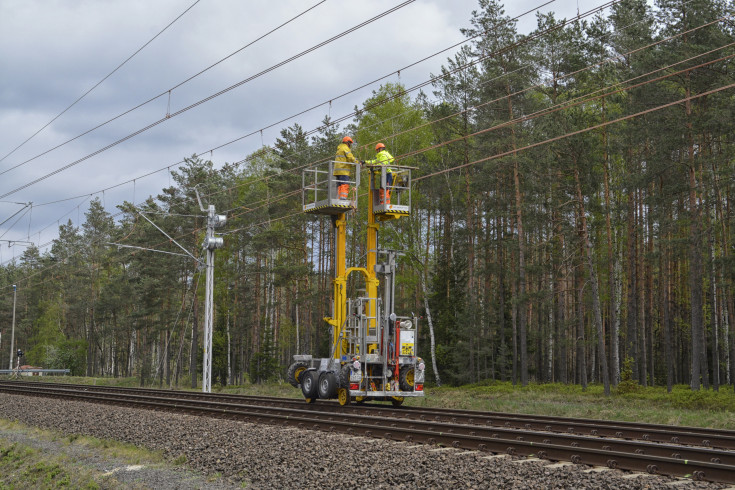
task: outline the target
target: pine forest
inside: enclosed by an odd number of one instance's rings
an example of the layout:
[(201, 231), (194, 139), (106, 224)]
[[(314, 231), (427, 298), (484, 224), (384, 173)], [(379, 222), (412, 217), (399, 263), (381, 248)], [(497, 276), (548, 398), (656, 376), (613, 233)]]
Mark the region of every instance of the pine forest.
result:
[[(0, 266), (0, 322), (3, 326), (1, 366), (9, 365), (7, 336), (15, 299), (16, 344), (30, 365), (71, 369), (75, 375), (138, 377), (142, 385), (195, 386), (201, 373), (205, 273), (192, 257), (150, 251), (182, 252), (176, 244), (202, 258), (206, 223), (194, 190), (229, 220), (221, 232), (225, 246), (216, 252), (214, 292), (213, 385), (283, 380), (294, 353), (329, 357), (329, 327), (324, 320), (331, 312), (333, 231), (329, 218), (302, 213), (302, 169), (332, 159), (343, 135), (352, 135), (357, 159), (374, 159), (376, 142), (383, 142), (399, 164), (414, 167), (411, 216), (379, 228), (379, 247), (400, 251), (395, 310), (419, 316), (418, 353), (426, 360), (428, 384), (458, 385), (500, 380), (524, 386), (530, 383), (604, 384), (607, 393), (623, 380), (649, 386), (687, 385), (696, 390), (735, 385), (735, 135), (735, 43), (732, 1), (704, 0), (621, 0), (569, 19), (538, 13), (535, 31), (523, 35), (498, 0), (480, 0), (463, 33), (467, 42), (421, 85), (408, 88), (395, 79), (383, 82), (347, 119), (324, 118), (319, 128), (283, 127), (277, 140), (237, 162), (212, 162), (207, 155), (193, 155), (170, 173), (172, 184), (141, 203), (122, 202), (111, 214), (95, 196), (78, 227), (69, 220), (48, 249), (28, 247), (20, 258)], [(364, 178), (356, 212), (348, 215), (347, 267), (365, 262), (366, 182)], [(350, 279), (348, 296), (365, 286)]]

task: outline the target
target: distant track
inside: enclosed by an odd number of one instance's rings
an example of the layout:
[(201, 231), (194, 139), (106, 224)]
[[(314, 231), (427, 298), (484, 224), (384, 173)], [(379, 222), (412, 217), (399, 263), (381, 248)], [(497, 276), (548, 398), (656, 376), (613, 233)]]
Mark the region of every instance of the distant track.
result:
[(297, 399), (166, 390), (124, 388), (21, 381), (0, 381), (0, 392), (43, 397), (51, 397), (158, 410), (317, 430), (507, 454), (522, 457), (530, 456), (551, 460), (692, 478), (698, 480), (735, 483), (735, 431), (624, 422), (460, 410), (448, 410), (408, 407), (396, 408), (374, 405), (352, 405), (344, 407), (330, 400), (309, 405)]

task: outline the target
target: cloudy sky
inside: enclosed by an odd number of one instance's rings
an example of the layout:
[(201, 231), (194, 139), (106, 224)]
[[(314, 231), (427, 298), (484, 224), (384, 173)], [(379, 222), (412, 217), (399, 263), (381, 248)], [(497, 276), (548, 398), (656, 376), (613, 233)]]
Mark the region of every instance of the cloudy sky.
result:
[[(472, 10), (477, 8), (477, 0), (417, 0), (357, 30), (352, 28), (405, 2), (397, 0), (153, 0), (0, 0), (0, 222), (0, 264), (22, 254), (23, 244), (9, 245), (5, 240), (27, 240), (43, 245), (57, 236), (58, 224), (69, 220), (81, 225), (89, 198), (98, 196), (111, 214), (123, 200), (139, 202), (169, 185), (169, 172), (148, 173), (175, 166), (191, 154), (203, 154), (217, 165), (240, 160), (263, 144), (272, 144), (281, 128), (297, 123), (309, 131), (328, 113), (334, 118), (347, 114), (379, 87), (379, 83), (329, 103), (325, 102), (463, 40), (460, 28), (469, 26)], [(425, 81), (452, 55), (451, 50), (384, 80), (412, 86)], [(351, 33), (298, 59), (171, 118), (164, 118), (350, 29)], [(538, 11), (555, 11), (558, 17), (569, 17), (607, 2), (603, 0), (554, 0)], [(545, 4), (547, 0), (506, 1), (506, 13), (512, 17)], [(177, 85), (307, 10), (303, 15), (183, 85)], [(179, 19), (66, 112), (58, 115), (181, 15)], [(532, 12), (519, 20), (519, 30), (525, 34), (535, 27), (535, 16)], [(319, 108), (260, 133), (260, 129), (324, 102)], [(91, 155), (154, 123), (159, 124), (107, 150)], [(86, 132), (161, 94), (158, 98), (81, 137)], [(210, 156), (209, 150), (253, 132), (252, 136), (214, 151)], [(33, 136), (57, 116), (55, 121)]]

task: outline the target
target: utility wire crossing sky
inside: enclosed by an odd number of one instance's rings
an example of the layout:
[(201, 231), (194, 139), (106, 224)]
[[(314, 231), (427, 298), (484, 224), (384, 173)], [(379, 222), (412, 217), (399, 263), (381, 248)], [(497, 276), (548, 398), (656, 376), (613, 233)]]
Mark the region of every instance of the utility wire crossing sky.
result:
[[(459, 29), (470, 26), (471, 12), (479, 7), (476, 0), (371, 1), (343, 0), (284, 1), (164, 0), (154, 3), (136, 0), (54, 2), (27, 0), (20, 2), (0, 2), (0, 65), (4, 69), (0, 90), (0, 263), (21, 255), (27, 244), (17, 243), (10, 247), (2, 240), (47, 244), (58, 235), (58, 225), (70, 220), (81, 226), (89, 199), (97, 196), (111, 214), (122, 201), (140, 202), (170, 185), (169, 167), (174, 170), (184, 158), (214, 148), (204, 156), (218, 165), (239, 161), (262, 146), (272, 144), (282, 128), (298, 123), (307, 130), (316, 128), (325, 116), (336, 118), (348, 114), (384, 82), (399, 82), (408, 87), (427, 81), (459, 47), (395, 73), (402, 68), (465, 40)], [(521, 0), (506, 5), (506, 15), (513, 17), (536, 8), (542, 13), (553, 11), (559, 19), (578, 15), (577, 0)], [(519, 18), (518, 31), (527, 34), (535, 28), (535, 11)], [(583, 11), (608, 2), (584, 2)], [(373, 85), (363, 85), (394, 72)]]

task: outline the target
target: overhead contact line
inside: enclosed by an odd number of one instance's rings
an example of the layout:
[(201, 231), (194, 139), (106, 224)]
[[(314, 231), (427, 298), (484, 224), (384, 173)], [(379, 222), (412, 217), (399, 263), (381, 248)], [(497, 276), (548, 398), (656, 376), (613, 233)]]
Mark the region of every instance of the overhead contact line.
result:
[[(678, 34), (657, 42), (644, 47), (635, 49), (628, 53), (623, 54), (593, 65), (591, 65), (583, 69), (573, 73), (576, 74), (582, 71), (609, 61), (626, 55), (646, 49), (671, 39), (679, 35), (682, 35), (707, 26), (715, 23), (724, 19), (725, 17), (721, 18), (685, 32)], [(732, 45), (732, 43), (702, 54), (692, 57), (687, 60), (680, 61), (659, 69), (652, 71), (647, 74), (632, 78), (624, 82), (620, 82), (614, 85), (619, 85), (651, 74), (677, 65), (694, 59), (705, 55), (710, 54), (719, 50)], [(253, 226), (261, 226), (270, 222), (276, 221), (290, 217), (300, 214), (301, 213), (295, 213), (289, 215), (278, 218), (271, 218), (265, 222), (241, 228), (227, 232), (229, 234), (249, 228)], [(404, 158), (442, 146), (464, 139), (464, 137), (456, 140), (446, 142), (414, 152), (410, 154), (401, 155), (397, 158)], [(293, 195), (297, 194), (301, 191), (293, 191), (282, 197), (274, 199), (267, 199), (256, 202), (256, 204), (262, 202), (266, 202), (266, 206), (282, 200)], [(490, 131), (496, 129), (499, 127), (504, 127), (510, 124), (514, 124), (521, 121), (515, 120), (517, 121), (512, 121), (503, 123), (497, 127), (488, 128), (477, 133), (466, 136), (470, 137), (480, 133)], [(462, 167), (453, 167), (451, 168), (442, 170), (440, 172), (424, 176), (415, 179), (413, 180), (419, 181), (439, 173), (443, 173), (454, 170)], [(464, 166), (471, 165), (485, 161), (495, 158), (499, 158), (507, 155), (502, 154), (500, 155), (492, 156), (485, 159), (481, 159), (464, 165)], [(729, 58), (730, 57), (725, 57), (714, 61), (693, 67), (688, 68), (677, 73), (681, 73), (685, 71), (690, 71), (699, 67)], [(553, 140), (546, 140), (548, 141), (541, 142), (519, 149), (514, 151), (519, 151), (543, 144), (553, 141)], [(232, 216), (235, 217), (241, 216), (259, 208), (247, 208), (247, 210), (242, 213), (239, 213)], [(551, 112), (552, 108), (548, 108), (543, 110), (540, 114), (535, 114), (534, 117), (538, 117), (542, 115), (545, 115)], [(609, 95), (613, 93), (619, 92), (623, 90), (628, 90), (636, 86), (617, 90), (601, 96), (595, 97), (598, 98)], [(567, 101), (565, 107), (558, 107), (552, 109), (555, 110), (559, 110), (566, 107), (571, 107), (570, 101)], [(646, 83), (650, 83), (665, 78), (661, 77), (654, 80), (650, 80), (641, 84), (635, 85), (638, 86), (642, 85)], [(554, 140), (566, 137), (567, 137), (573, 134), (578, 134), (580, 132), (576, 132), (572, 133), (558, 137)], [(247, 182), (247, 184), (251, 184), (260, 180), (265, 180), (271, 177), (265, 177), (265, 178)], [(598, 126), (579, 131), (584, 132), (598, 128), (602, 126)], [(641, 113), (628, 116), (625, 118), (637, 117)], [(240, 184), (240, 185), (229, 188), (225, 190), (226, 191), (246, 184)], [(402, 133), (416, 129), (417, 128), (413, 128), (396, 134), (402, 134)], [(418, 127), (420, 127), (437, 122), (438, 121), (433, 121)], [(559, 79), (567, 77), (573, 75), (571, 74), (567, 74), (562, 77), (559, 77)], [(610, 124), (621, 121), (617, 120), (608, 122), (607, 124)], [(585, 96), (582, 96), (577, 99), (582, 99), (585, 97), (589, 97), (590, 93)], [(660, 107), (651, 109), (649, 111), (653, 110), (657, 110), (665, 106)], [(222, 191), (217, 192), (209, 195), (214, 195), (225, 191)], [(601, 91), (606, 89), (601, 89), (599, 90), (593, 93), (593, 94)], [(518, 93), (510, 94), (509, 96), (515, 95), (520, 92), (516, 92)], [(473, 110), (476, 108), (470, 108), (466, 110)], [(694, 98), (704, 95), (702, 94), (694, 97)], [(501, 100), (506, 97), (501, 98), (496, 100)], [(588, 99), (585, 101), (593, 100), (595, 99)], [(192, 233), (198, 232), (196, 229)], [(244, 206), (240, 206), (237, 208), (246, 207)], [(466, 111), (460, 111), (458, 114)], [(122, 213), (119, 213), (114, 216), (117, 216)], [(667, 76), (671, 76), (675, 74), (671, 74)], [(264, 207), (263, 205), (258, 207)], [(524, 89), (525, 91), (529, 89)], [(483, 105), (488, 103), (484, 103)], [(626, 118), (620, 119), (622, 120)], [(294, 169), (288, 170), (290, 171)]]
[[(446, 173), (507, 156), (516, 153), (541, 146), (573, 136), (585, 133), (627, 120), (631, 119), (666, 108), (678, 105), (688, 101), (693, 100), (720, 92), (728, 89), (735, 88), (735, 82), (712, 90), (697, 94), (629, 115), (558, 136), (522, 147), (493, 155), (453, 167), (445, 169), (414, 179), (415, 182)], [(271, 218), (266, 221), (259, 224), (250, 225), (228, 232), (230, 234), (257, 226), (278, 221), (302, 214), (300, 211), (290, 215), (286, 215), (279, 218)], [(203, 230), (199, 228), (189, 233), (176, 237), (179, 238)], [(30, 279), (43, 271), (36, 271), (35, 273), (22, 279)], [(59, 264), (58, 263), (46, 269), (46, 270)], [(166, 243), (166, 241), (160, 243)]]
[[(250, 78), (240, 82), (220, 92), (187, 107), (160, 120), (101, 149), (51, 173), (43, 177), (16, 189), (6, 195), (12, 194), (71, 167), (135, 136), (163, 122), (167, 119), (188, 110), (249, 81), (305, 54), (317, 47), (313, 47), (303, 52)], [(248, 137), (256, 134), (277, 125), (317, 108), (327, 103), (345, 96), (361, 89), (401, 71), (409, 68), (428, 59), (469, 41), (487, 32), (484, 31), (473, 37), (451, 46), (384, 76), (338, 96), (314, 106), (282, 120), (205, 151), (197, 153), (199, 155), (210, 153)], [(185, 163), (185, 159), (144, 175), (93, 193), (103, 192), (151, 175), (181, 164)], [(102, 124), (64, 143), (65, 144), (87, 134), (92, 131), (168, 93), (167, 91), (129, 110)], [(350, 30), (354, 30), (362, 27), (396, 10), (416, 0), (409, 0), (369, 20), (362, 23)], [(609, 6), (621, 0), (615, 0), (582, 14), (582, 18), (592, 14)], [(516, 20), (521, 17), (557, 0), (551, 0), (510, 20)], [(350, 31), (346, 31), (341, 34), (334, 37), (329, 40), (324, 42), (316, 46), (320, 47), (347, 34)], [(544, 31), (544, 34), (562, 27), (568, 23), (561, 23), (557, 26)], [(28, 160), (10, 169), (0, 172), (0, 175), (28, 162)], [(317, 132), (323, 127), (319, 127), (308, 132), (307, 136)], [(347, 119), (357, 113), (354, 112), (339, 119), (341, 120)], [(37, 158), (57, 148), (55, 147), (33, 158)], [(67, 199), (69, 200), (88, 195), (87, 194)], [(423, 86), (433, 82), (429, 81), (421, 85)], [(237, 164), (241, 163), (248, 159), (234, 163)], [(407, 91), (418, 89), (420, 86)], [(383, 101), (382, 104), (389, 101)]]
[[(542, 110), (536, 113), (491, 127), (466, 136), (470, 137), (521, 122), (529, 120), (561, 110), (570, 107), (611, 95), (622, 91), (631, 89), (669, 77), (689, 71), (733, 57), (734, 55), (730, 55), (705, 63), (676, 72), (631, 86), (619, 89), (594, 97), (589, 96), (612, 87), (607, 87), (574, 99), (556, 105)], [(249, 206), (240, 206), (232, 209), (247, 208), (243, 212), (230, 216), (234, 218), (281, 201), (299, 193), (300, 189), (288, 193), (278, 198), (274, 199), (270, 198), (257, 201)], [(692, 57), (686, 60), (680, 61), (652, 71), (646, 74), (641, 75), (622, 82), (617, 83), (613, 86), (617, 86), (667, 69), (680, 64), (731, 46), (735, 43), (729, 44)], [(397, 159), (405, 158), (450, 144), (462, 140), (466, 137), (463, 137), (448, 141), (407, 154), (399, 155)], [(272, 218), (265, 222), (253, 226), (261, 226), (275, 220), (275, 222), (284, 218)], [(229, 234), (249, 228), (249, 226), (226, 232)], [(414, 179), (416, 182), (435, 174), (425, 176)], [(285, 217), (295, 216), (301, 213), (295, 213)], [(261, 203), (266, 203), (260, 206), (252, 207), (252, 206)], [(592, 66), (596, 66), (601, 63), (588, 66), (587, 69)], [(504, 96), (496, 100), (501, 100), (508, 96)], [(559, 79), (572, 75), (568, 74), (563, 77), (559, 77)], [(450, 171), (455, 168), (451, 168), (444, 171)], [(455, 114), (456, 115), (466, 111), (461, 111)], [(573, 73), (578, 73), (583, 70), (579, 70)], [(426, 124), (431, 124), (438, 121), (434, 121)], [(122, 214), (118, 212), (115, 216)], [(633, 51), (640, 51), (640, 48)], [(629, 53), (627, 53), (620, 56), (625, 56)], [(417, 129), (413, 127), (411, 130)], [(652, 43), (654, 45), (659, 43)], [(511, 96), (516, 94), (509, 94)], [(424, 125), (418, 127), (426, 126)]]
[(154, 127), (164, 122), (241, 86), (325, 46), (336, 40), (349, 34), (386, 16), (415, 1), (416, 0), (407, 0), (402, 3), (375, 16), (331, 38), (301, 52), (262, 71), (177, 111), (166, 115), (162, 118), (96, 151), (59, 168), (17, 188), (0, 195), (1, 199), (33, 185), (76, 165), (145, 132)]
[[(675, 35), (648, 45), (608, 59), (593, 65), (589, 65), (588, 67), (560, 77), (556, 80), (565, 78), (591, 68), (631, 54), (656, 45), (677, 36)], [(242, 207), (247, 208), (245, 212), (233, 215), (232, 217), (238, 217), (263, 207), (283, 200), (291, 196), (299, 193), (299, 191), (297, 190), (275, 199), (264, 199), (255, 203), (254, 204), (258, 204), (262, 202), (267, 204), (253, 208), (253, 204), (249, 206), (239, 206), (228, 211), (228, 212)], [(644, 77), (656, 72), (661, 71), (680, 64), (717, 51), (723, 49), (732, 45), (733, 43), (715, 49), (692, 57), (687, 60), (680, 61), (637, 77), (634, 77), (624, 82), (620, 82), (616, 85), (627, 83), (633, 80)], [(605, 89), (600, 89), (600, 90), (572, 100), (560, 104), (555, 108), (546, 108), (534, 116), (545, 115), (559, 109), (574, 106), (573, 101), (582, 99)], [(433, 124), (443, 119), (450, 118), (462, 113), (505, 98), (509, 97), (505, 96), (493, 101), (487, 102), (460, 112), (454, 114), (441, 119), (429, 122), (414, 128), (412, 128), (403, 132), (395, 133), (393, 136), (412, 131), (418, 128)], [(402, 155), (398, 156), (399, 159), (419, 153), (461, 140), (461, 138), (447, 142), (425, 149), (419, 150), (410, 155)], [(679, 34), (682, 35), (712, 24), (723, 19), (717, 19), (717, 20)], [(496, 129), (507, 126), (508, 124), (520, 122), (520, 118), (519, 120), (503, 123), (494, 128), (489, 128), (485, 131)], [(707, 64), (702, 64), (682, 71), (687, 71), (698, 68)], [(530, 88), (508, 95), (512, 96), (529, 90)], [(212, 195), (226, 191), (236, 187), (236, 186), (212, 194)], [(648, 83), (662, 79), (665, 77), (660, 77), (660, 78), (646, 82), (644, 83)], [(642, 85), (641, 83), (632, 87), (628, 87), (626, 90)], [(709, 63), (711, 63), (727, 59), (726, 57)], [(598, 97), (597, 98), (603, 97), (612, 94), (608, 93)], [(543, 84), (539, 84), (532, 88), (543, 86)], [(526, 116), (525, 120), (531, 119), (531, 116)], [(589, 100), (594, 100), (589, 98), (582, 101)], [(676, 73), (668, 75), (671, 76), (676, 74)], [(251, 181), (247, 183), (253, 183)]]
[[(114, 69), (62, 111), (42, 127), (20, 144), (0, 159), (0, 162), (4, 161), (5, 159), (23, 146), (79, 102), (111, 76), (151, 43), (195, 6), (201, 0), (197, 0), (165, 27)], [(68, 140), (65, 144), (74, 140)], [(5, 171), (0, 174), (1, 176)], [(7, 170), (11, 170), (16, 167)]]
[[(86, 135), (152, 102), (164, 96), (169, 95), (175, 89), (180, 87), (243, 50), (259, 41), (312, 10), (327, 0), (322, 0), (316, 4), (251, 42), (176, 85), (161, 93), (116, 116), (62, 143), (43, 152), (0, 173), (2, 175), (28, 163)], [(154, 37), (127, 60), (86, 93), (27, 140), (28, 141), (50, 124), (100, 84), (154, 39)], [(25, 144), (25, 142), (0, 160), (2, 161), (13, 152)], [(200, 1), (197, 0), (187, 11)], [(162, 30), (156, 37), (163, 32)], [(179, 18), (184, 15), (182, 13)]]

